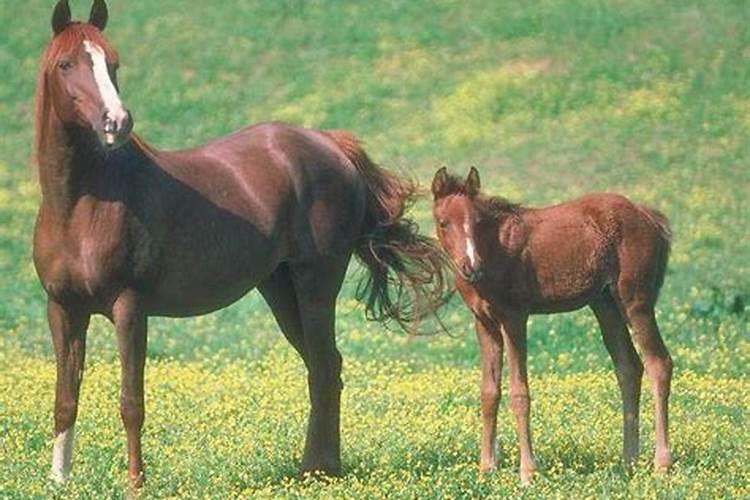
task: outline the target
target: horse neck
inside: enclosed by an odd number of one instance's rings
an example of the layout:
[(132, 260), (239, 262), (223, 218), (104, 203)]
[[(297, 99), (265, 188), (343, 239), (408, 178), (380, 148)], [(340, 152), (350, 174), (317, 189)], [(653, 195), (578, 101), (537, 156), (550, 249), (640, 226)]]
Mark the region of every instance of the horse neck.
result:
[(75, 126), (64, 126), (52, 112), (40, 130), (37, 156), (39, 167), (39, 177), (44, 205), (62, 218), (69, 214), (79, 198), (96, 179), (98, 173), (102, 171), (105, 160), (104, 154), (98, 144), (98, 140), (94, 132)]

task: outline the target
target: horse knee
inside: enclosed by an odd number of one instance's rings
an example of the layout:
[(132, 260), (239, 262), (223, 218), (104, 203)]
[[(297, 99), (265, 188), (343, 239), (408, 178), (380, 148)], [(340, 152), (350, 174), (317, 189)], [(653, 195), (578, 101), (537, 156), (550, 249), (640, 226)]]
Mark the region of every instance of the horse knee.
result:
[(498, 386), (494, 385), (487, 385), (482, 387), (480, 395), (481, 407), (483, 416), (493, 416), (496, 414), (501, 394)]
[(529, 414), (530, 410), (530, 395), (521, 393), (523, 394), (511, 394), (510, 399), (510, 407), (513, 414), (517, 416), (525, 416)]
[(308, 376), (311, 387), (323, 387), (328, 389), (332, 388), (339, 392), (343, 391), (343, 382), (341, 376), (343, 361), (342, 357), (338, 350), (334, 350), (334, 352), (325, 355), (311, 364), (309, 368)]
[(656, 356), (650, 357), (646, 362), (646, 368), (654, 386), (654, 391), (658, 394), (668, 396), (670, 392), (670, 388), (673, 369), (673, 362), (671, 356), (667, 353), (663, 356), (658, 357)]
[(617, 367), (618, 377), (622, 379), (622, 381), (628, 384), (637, 383), (639, 386), (644, 372), (644, 366), (642, 361), (636, 356), (627, 361), (626, 363), (622, 363)]
[(120, 413), (123, 423), (127, 429), (140, 429), (142, 428), (145, 416), (145, 410), (143, 402), (135, 398), (122, 397), (120, 403)]
[(72, 427), (75, 423), (77, 416), (78, 402), (72, 399), (57, 400), (55, 406), (55, 428), (57, 432), (62, 432)]

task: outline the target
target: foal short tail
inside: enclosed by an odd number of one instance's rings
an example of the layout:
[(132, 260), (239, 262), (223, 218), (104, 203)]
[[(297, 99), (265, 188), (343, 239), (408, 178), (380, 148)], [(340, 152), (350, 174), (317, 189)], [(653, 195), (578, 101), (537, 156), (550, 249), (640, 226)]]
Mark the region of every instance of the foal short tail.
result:
[(661, 212), (653, 208), (642, 205), (638, 205), (637, 207), (650, 223), (657, 231), (660, 239), (660, 246), (655, 277), (655, 292), (658, 293), (663, 284), (668, 262), (671, 246), (672, 232), (668, 218)]
[(367, 319), (384, 322), (394, 320), (405, 330), (413, 330), (418, 320), (432, 313), (448, 299), (450, 293), (445, 276), (446, 260), (442, 251), (433, 239), (419, 234), (417, 224), (403, 215), (414, 200), (417, 188), (414, 183), (396, 176), (381, 168), (371, 160), (353, 135), (344, 131), (328, 131), (327, 135), (336, 143), (357, 169), (367, 188), (367, 200), (366, 213), (362, 231), (355, 250), (357, 256), (367, 269), (367, 276), (359, 284), (356, 298), (364, 303)]

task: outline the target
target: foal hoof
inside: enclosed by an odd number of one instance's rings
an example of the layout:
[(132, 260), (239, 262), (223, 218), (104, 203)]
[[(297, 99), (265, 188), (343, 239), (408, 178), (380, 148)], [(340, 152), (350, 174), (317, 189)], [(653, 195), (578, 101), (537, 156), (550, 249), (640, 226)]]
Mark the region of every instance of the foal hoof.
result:
[(520, 469), (520, 478), (521, 486), (525, 487), (531, 485), (533, 481), (534, 476), (537, 472), (536, 468), (532, 468), (528, 469)]
[(498, 469), (494, 463), (480, 463), (479, 468), (480, 473), (483, 474), (489, 474), (494, 472)]
[(70, 474), (57, 470), (53, 469), (50, 473), (49, 478), (57, 485), (63, 485), (68, 479)]
[(672, 467), (673, 463), (671, 453), (667, 452), (666, 454), (656, 456), (654, 462), (654, 472), (659, 475), (668, 473)]
[(128, 485), (129, 489), (135, 491), (139, 491), (143, 486), (145, 482), (145, 472), (141, 472), (136, 475), (129, 475), (128, 481)]
[(139, 475), (135, 476), (129, 476), (127, 488), (123, 497), (127, 500), (138, 500), (146, 496), (144, 485), (145, 481), (145, 475), (142, 471)]

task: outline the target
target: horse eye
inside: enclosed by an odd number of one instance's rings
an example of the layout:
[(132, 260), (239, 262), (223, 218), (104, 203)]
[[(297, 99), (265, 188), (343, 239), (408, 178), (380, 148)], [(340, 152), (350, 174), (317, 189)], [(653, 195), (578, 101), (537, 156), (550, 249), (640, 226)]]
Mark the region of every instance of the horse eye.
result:
[(73, 67), (73, 63), (71, 61), (67, 60), (62, 61), (58, 63), (58, 68), (64, 71), (67, 70), (71, 69)]
[(448, 224), (449, 225), (448, 221), (444, 220), (439, 220), (439, 227), (443, 229), (447, 228)]

